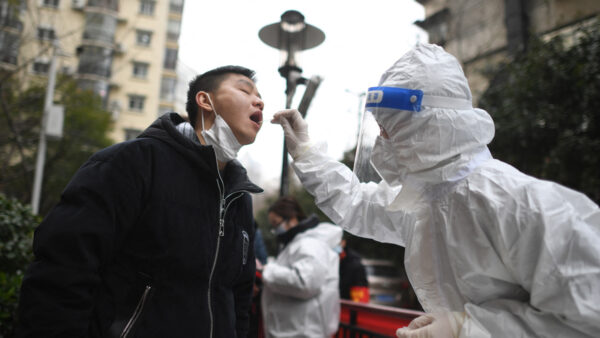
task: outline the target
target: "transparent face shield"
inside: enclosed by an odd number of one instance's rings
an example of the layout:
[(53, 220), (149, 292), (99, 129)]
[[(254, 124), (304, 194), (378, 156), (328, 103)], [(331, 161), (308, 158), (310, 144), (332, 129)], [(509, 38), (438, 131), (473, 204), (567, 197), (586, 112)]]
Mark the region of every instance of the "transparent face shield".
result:
[(383, 136), (383, 129), (387, 128), (384, 122), (380, 125), (378, 121), (385, 121), (384, 115), (391, 114), (396, 114), (403, 111), (408, 111), (419, 112), (421, 109), (421, 103), (424, 93), (420, 90), (416, 90), (393, 87), (371, 87), (368, 92), (363, 117), (361, 123), (353, 170), (355, 174), (361, 182), (378, 182), (384, 179), (389, 183), (392, 183), (386, 178), (385, 169), (381, 159), (381, 155), (394, 156), (389, 150), (380, 148), (386, 144), (385, 139), (380, 141), (376, 150), (378, 161), (372, 161), (373, 153), (378, 136)]

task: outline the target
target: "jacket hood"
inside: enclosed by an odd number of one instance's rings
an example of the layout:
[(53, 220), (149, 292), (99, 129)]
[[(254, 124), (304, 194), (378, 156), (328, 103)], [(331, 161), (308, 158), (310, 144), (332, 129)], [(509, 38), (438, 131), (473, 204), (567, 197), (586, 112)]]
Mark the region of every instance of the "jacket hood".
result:
[[(176, 126), (187, 122), (178, 114), (173, 112), (165, 114), (153, 122), (138, 138), (150, 138), (157, 139), (170, 145), (176, 151), (185, 157), (199, 168), (199, 175), (218, 175), (217, 163), (214, 151), (211, 146), (202, 145), (195, 135), (187, 135), (187, 137), (178, 130)], [(249, 181), (247, 175), (247, 171), (236, 159), (229, 162), (223, 171), (223, 177), (227, 190), (247, 190), (254, 193), (264, 191), (259, 187)]]
[(436, 182), (451, 180), (457, 177), (468, 162), (484, 153), (489, 154), (486, 146), (494, 137), (494, 124), (488, 113), (483, 110), (472, 107), (472, 98), (467, 80), (458, 61), (439, 46), (430, 44), (419, 44), (404, 55), (382, 75), (379, 85), (383, 86), (422, 90), (424, 95), (420, 112), (402, 111), (382, 111), (374, 114), (375, 118), (386, 130), (393, 145), (392, 156), (396, 164), (400, 181), (405, 181), (408, 175), (421, 180)]
[(329, 247), (333, 249), (340, 244), (342, 238), (343, 232), (342, 227), (326, 222), (322, 222), (317, 226), (302, 233), (303, 236), (316, 238), (327, 243)]

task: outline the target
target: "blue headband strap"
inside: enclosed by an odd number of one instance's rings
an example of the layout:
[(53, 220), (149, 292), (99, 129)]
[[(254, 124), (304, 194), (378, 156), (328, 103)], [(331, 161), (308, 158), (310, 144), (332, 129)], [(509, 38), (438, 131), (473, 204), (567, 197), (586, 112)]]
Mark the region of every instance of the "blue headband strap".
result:
[(393, 87), (371, 87), (368, 91), (366, 103), (367, 108), (373, 107), (378, 108), (389, 108), (402, 110), (419, 112), (421, 109), (421, 104), (423, 96), (423, 92), (420, 90), (416, 90)]

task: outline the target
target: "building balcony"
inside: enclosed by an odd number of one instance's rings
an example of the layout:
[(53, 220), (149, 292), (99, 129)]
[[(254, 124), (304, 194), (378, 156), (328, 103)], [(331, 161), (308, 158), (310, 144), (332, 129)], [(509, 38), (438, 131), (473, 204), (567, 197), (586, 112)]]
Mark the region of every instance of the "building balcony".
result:
[(0, 27), (4, 29), (7, 28), (13, 30), (17, 32), (21, 32), (23, 29), (23, 24), (19, 19), (14, 17), (7, 16), (5, 17), (0, 18)]
[(119, 11), (119, 1), (117, 0), (88, 0), (86, 8), (94, 7), (112, 11), (117, 12)]

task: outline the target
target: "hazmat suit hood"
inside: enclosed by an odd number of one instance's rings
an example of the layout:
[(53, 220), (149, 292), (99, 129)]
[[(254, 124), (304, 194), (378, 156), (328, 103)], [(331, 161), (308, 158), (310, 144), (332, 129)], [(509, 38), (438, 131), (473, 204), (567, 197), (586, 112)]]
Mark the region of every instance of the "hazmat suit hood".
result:
[(340, 244), (342, 238), (343, 232), (342, 228), (331, 223), (323, 222), (316, 227), (308, 230), (302, 235), (308, 237), (315, 238), (327, 243), (328, 247), (333, 249)]
[(472, 97), (467, 80), (457, 59), (438, 46), (430, 44), (419, 44), (405, 54), (382, 75), (379, 86), (423, 90), (423, 99), (421, 111), (380, 111), (374, 114), (377, 121), (386, 130), (392, 143), (390, 156), (398, 170), (398, 181), (406, 181), (407, 176), (417, 180), (435, 182), (458, 180), (464, 176), (474, 159), (481, 157), (490, 158), (486, 145), (494, 138), (494, 123), (486, 111), (472, 107)]

